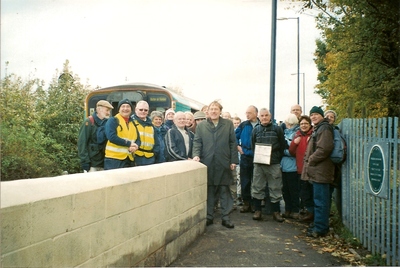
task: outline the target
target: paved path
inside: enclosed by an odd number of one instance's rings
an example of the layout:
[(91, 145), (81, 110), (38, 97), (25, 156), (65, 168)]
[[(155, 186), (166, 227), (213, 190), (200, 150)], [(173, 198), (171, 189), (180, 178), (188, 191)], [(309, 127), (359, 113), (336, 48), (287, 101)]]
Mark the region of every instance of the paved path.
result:
[(236, 266), (249, 267), (284, 266), (310, 266), (314, 267), (333, 266), (348, 266), (344, 261), (321, 250), (321, 246), (312, 239), (305, 236), (306, 225), (291, 220), (287, 220), (283, 223), (274, 222), (271, 215), (263, 215), (263, 221), (256, 221), (252, 220), (252, 213), (239, 213), (238, 209), (231, 213), (231, 220), (235, 225), (235, 229), (228, 229), (222, 226), (220, 220), (216, 217), (220, 217), (218, 211), (213, 225), (206, 227), (206, 232), (202, 235), (182, 253), (170, 266), (175, 267), (201, 266), (205, 267), (218, 266), (232, 267)]

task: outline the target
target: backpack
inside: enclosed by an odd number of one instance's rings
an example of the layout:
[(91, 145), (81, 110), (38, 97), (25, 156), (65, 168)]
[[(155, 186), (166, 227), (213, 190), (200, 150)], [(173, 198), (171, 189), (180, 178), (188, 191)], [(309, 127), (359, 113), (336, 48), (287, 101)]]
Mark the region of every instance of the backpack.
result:
[(346, 142), (344, 138), (338, 129), (334, 128), (333, 127), (334, 144), (334, 148), (330, 156), (330, 158), (334, 164), (339, 164), (343, 163), (346, 159), (347, 155), (347, 146)]
[[(333, 139), (334, 147), (332, 152), (330, 156), (331, 161), (335, 164), (341, 164), (346, 160), (347, 154), (347, 146), (346, 142), (344, 138), (338, 129), (335, 128), (330, 125), (330, 129), (332, 130), (333, 134)], [(313, 132), (313, 134), (314, 150), (315, 152), (315, 147), (316, 137)]]
[(92, 115), (91, 115), (88, 117), (90, 121), (92, 126), (94, 125), (94, 119)]

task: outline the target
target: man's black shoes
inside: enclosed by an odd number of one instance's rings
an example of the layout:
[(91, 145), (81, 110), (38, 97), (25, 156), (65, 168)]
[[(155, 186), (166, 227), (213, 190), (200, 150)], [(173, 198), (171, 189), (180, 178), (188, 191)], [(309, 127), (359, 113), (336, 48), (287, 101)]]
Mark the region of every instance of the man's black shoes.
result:
[(226, 227), (227, 228), (234, 228), (234, 224), (230, 222), (232, 221), (229, 220), (222, 220), (222, 225)]
[(213, 220), (211, 219), (206, 219), (206, 226), (212, 225), (213, 224)]

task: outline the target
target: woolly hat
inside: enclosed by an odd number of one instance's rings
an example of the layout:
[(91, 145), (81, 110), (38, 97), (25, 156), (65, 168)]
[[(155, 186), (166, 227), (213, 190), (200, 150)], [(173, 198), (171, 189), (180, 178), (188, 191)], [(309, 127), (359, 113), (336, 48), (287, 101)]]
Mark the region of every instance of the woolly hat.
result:
[(120, 108), (122, 104), (129, 104), (131, 106), (132, 112), (133, 110), (133, 106), (131, 102), (130, 103), (129, 99), (123, 99), (125, 100), (121, 100), (118, 104), (117, 110), (119, 111)]
[(325, 117), (328, 113), (332, 113), (334, 116), (335, 121), (337, 117), (337, 116), (336, 112), (332, 110), (329, 110), (325, 111), (324, 115)]
[(173, 113), (175, 116), (175, 111), (171, 108), (169, 109), (165, 112), (165, 116), (166, 116), (170, 113)]
[(317, 113), (321, 115), (323, 117), (324, 117), (324, 113), (322, 109), (321, 108), (317, 106), (313, 106), (311, 110), (310, 111), (310, 117), (312, 113)]
[(201, 119), (206, 119), (206, 114), (202, 111), (197, 111), (194, 115), (194, 119), (196, 120)]

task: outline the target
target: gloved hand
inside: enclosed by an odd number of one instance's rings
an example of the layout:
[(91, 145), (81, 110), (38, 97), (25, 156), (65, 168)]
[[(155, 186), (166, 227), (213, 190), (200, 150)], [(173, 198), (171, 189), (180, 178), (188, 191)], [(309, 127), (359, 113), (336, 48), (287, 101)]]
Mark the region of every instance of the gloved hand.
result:
[(81, 164), (82, 169), (87, 172), (90, 170), (90, 164), (88, 163), (84, 163), (86, 164)]

